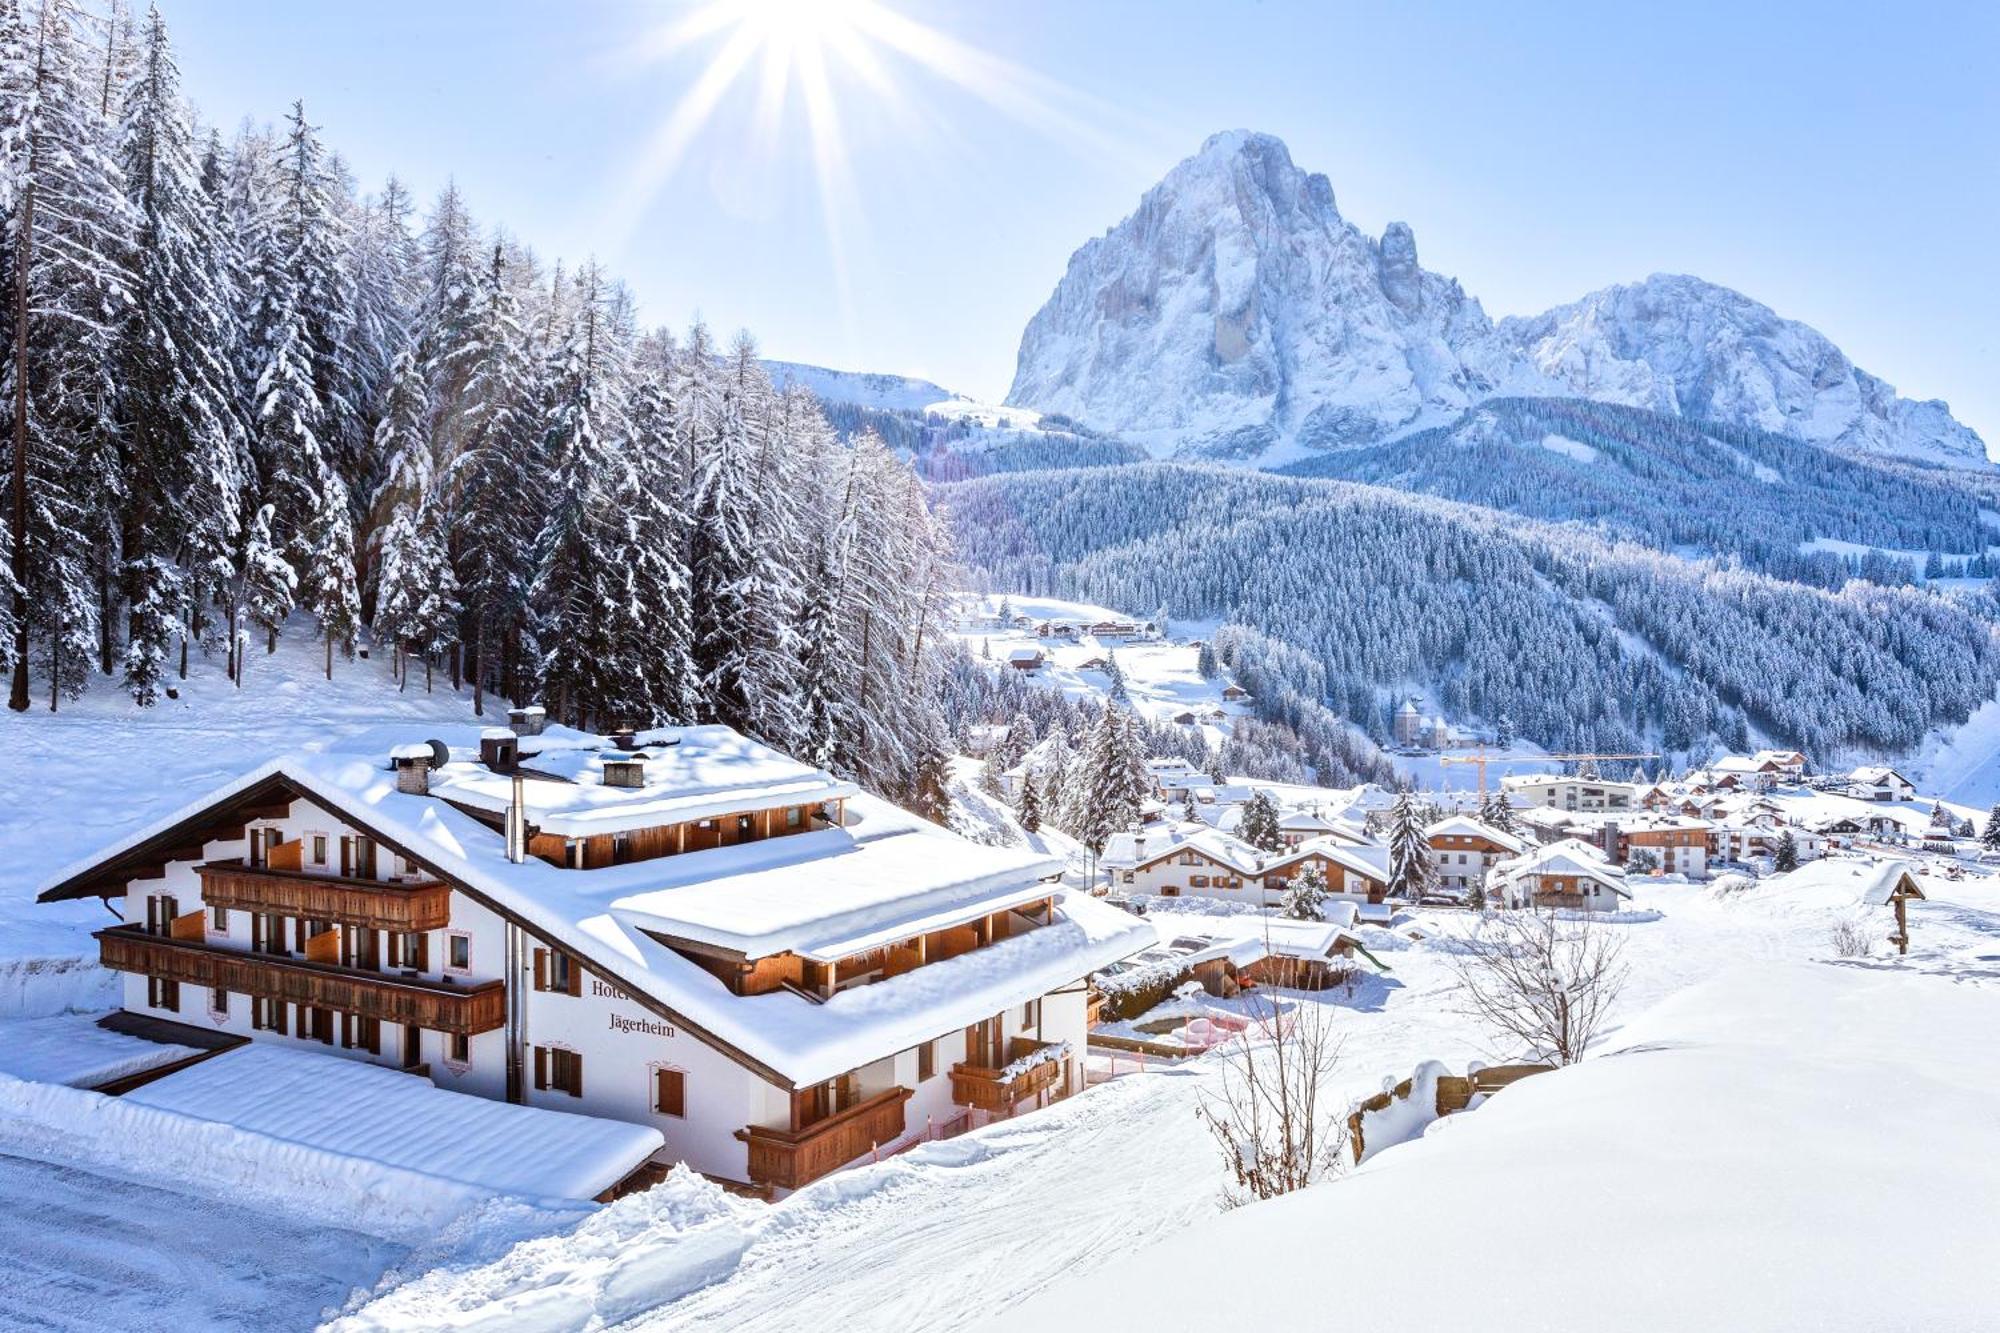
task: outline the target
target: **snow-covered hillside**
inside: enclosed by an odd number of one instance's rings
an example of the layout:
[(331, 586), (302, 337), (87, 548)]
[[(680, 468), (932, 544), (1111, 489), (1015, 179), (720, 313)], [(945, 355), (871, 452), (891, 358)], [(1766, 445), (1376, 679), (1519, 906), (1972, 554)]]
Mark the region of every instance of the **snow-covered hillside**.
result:
[(1024, 330), (1009, 403), (1059, 412), (1167, 455), (1190, 454), (1278, 463), (1318, 450), (1370, 443), (1447, 419), (1485, 397), (1550, 393), (1646, 407), (1793, 435), (1816, 444), (1978, 466), (1986, 461), (1985, 445), (1940, 402), (1908, 400), (1852, 363), (1824, 336), (1734, 291), (1689, 277), (1663, 276), (1600, 291), (1536, 317), (1493, 322), (1456, 281), (1422, 269), (1412, 229), (1400, 221), (1371, 238), (1340, 215), (1328, 178), (1295, 167), (1284, 144), (1271, 135), (1234, 131), (1215, 135), (1144, 196), (1136, 212), (1075, 252), (1056, 290)]
[(419, 666), (407, 691), (397, 691), (385, 661), (336, 661), (333, 680), (325, 680), (320, 649), (303, 620), (271, 656), (252, 651), (242, 690), (231, 685), (218, 664), (196, 659), (189, 680), (176, 683), (179, 696), (142, 710), (116, 689), (96, 689), (51, 714), (42, 706), (23, 714), (0, 713), (0, 797), (10, 816), (0, 823), (0, 1016), (47, 1012), (90, 1002), (110, 975), (97, 969), (90, 932), (107, 924), (105, 911), (94, 899), (38, 906), (32, 899), (35, 884), (122, 836), (182, 807), (191, 799), (279, 754), (374, 725), (473, 721), (469, 694), (455, 695), (441, 677), (427, 695)]

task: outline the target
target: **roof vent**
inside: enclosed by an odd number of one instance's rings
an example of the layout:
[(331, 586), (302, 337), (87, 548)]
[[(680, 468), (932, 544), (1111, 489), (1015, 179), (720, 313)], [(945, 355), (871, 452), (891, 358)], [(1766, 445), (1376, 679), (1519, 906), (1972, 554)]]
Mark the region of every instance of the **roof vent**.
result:
[(519, 757), (518, 736), (511, 728), (494, 728), (483, 729), (480, 739), (480, 761), (493, 772), (510, 773), (518, 764)]
[(542, 734), (546, 719), (546, 710), (540, 705), (528, 705), (508, 709), (509, 726), (517, 736), (537, 736)]
[(642, 752), (621, 752), (606, 753), (602, 760), (602, 782), (605, 786), (637, 789), (644, 786), (644, 765), (646, 757)]

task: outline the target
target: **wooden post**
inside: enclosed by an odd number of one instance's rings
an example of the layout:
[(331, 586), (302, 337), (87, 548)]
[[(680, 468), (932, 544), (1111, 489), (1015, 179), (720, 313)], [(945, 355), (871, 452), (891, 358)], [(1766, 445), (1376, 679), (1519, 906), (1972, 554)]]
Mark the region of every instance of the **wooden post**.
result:
[(1909, 942), (1909, 933), (1907, 917), (1907, 896), (1899, 889), (1894, 895), (1894, 906), (1897, 928), (1895, 939), (1900, 956), (1906, 956)]

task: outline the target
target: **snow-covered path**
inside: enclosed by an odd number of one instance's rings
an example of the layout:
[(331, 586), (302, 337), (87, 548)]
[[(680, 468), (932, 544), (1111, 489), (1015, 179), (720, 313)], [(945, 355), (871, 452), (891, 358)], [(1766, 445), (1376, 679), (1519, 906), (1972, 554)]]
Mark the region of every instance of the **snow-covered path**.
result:
[(328, 1306), (337, 1305), (355, 1285), (365, 1285), (403, 1252), (398, 1245), (352, 1232), (302, 1224), (233, 1204), (169, 1191), (116, 1177), (0, 1152), (0, 1197), (6, 1211), (0, 1233), (0, 1328), (67, 1330), (284, 1330), (310, 1327)]

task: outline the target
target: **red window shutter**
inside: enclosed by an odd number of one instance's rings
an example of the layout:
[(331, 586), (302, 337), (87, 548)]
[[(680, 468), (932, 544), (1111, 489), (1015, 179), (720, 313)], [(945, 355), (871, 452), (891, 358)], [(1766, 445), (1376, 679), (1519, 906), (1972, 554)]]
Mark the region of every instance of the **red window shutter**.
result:
[(662, 1069), (656, 1072), (657, 1090), (657, 1110), (664, 1115), (684, 1116), (684, 1074), (680, 1070)]
[(548, 1054), (546, 1049), (538, 1046), (534, 1050), (534, 1087), (538, 1090), (546, 1090), (548, 1086), (547, 1070)]
[(548, 987), (548, 950), (543, 948), (535, 948), (534, 953), (534, 990), (539, 991), (546, 991)]
[(572, 996), (580, 996), (581, 990), (582, 969), (572, 955), (569, 959), (569, 966), (567, 970), (567, 993)]

